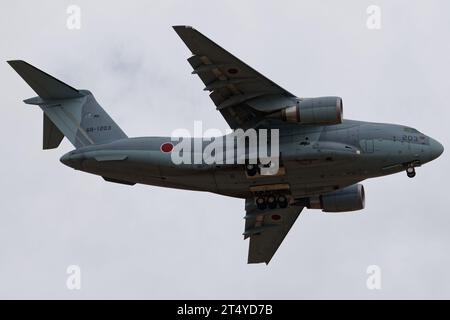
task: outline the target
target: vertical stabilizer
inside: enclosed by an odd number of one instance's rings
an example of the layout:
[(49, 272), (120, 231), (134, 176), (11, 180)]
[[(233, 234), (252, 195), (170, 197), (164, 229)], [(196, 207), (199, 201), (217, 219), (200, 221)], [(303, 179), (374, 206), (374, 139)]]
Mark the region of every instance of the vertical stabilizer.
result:
[(7, 61), (11, 66), (30, 86), (39, 96), (25, 100), (26, 104), (39, 105), (44, 112), (43, 145), (43, 149), (50, 149), (58, 147), (64, 135), (77, 148), (92, 144), (100, 144), (110, 142), (128, 137), (97, 102), (91, 92), (87, 90), (78, 90), (68, 85), (48, 74), (21, 60)]

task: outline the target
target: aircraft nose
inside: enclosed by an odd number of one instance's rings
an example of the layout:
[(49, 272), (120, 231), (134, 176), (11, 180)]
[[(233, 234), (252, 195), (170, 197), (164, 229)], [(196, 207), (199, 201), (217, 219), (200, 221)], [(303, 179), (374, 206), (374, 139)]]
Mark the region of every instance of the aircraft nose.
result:
[(430, 145), (429, 154), (430, 160), (428, 161), (431, 161), (437, 158), (443, 153), (444, 149), (443, 145), (436, 140), (432, 138), (430, 138)]

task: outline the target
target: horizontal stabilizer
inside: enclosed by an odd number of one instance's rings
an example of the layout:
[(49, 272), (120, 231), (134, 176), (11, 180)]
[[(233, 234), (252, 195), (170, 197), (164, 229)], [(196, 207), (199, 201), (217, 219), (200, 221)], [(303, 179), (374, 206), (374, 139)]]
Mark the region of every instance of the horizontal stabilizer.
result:
[(12, 60), (7, 62), (41, 98), (48, 100), (54, 100), (76, 98), (83, 96), (78, 90), (68, 85), (22, 60)]

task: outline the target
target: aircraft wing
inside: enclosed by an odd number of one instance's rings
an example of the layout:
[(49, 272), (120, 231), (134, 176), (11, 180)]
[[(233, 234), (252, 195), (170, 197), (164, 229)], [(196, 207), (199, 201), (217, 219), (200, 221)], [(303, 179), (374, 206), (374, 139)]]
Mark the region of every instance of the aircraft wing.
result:
[[(210, 91), (210, 96), (217, 108), (221, 113), (231, 128), (235, 129), (239, 128), (246, 129), (250, 128), (264, 118), (261, 110), (257, 110), (251, 102), (255, 102), (255, 99), (263, 99), (278, 100), (293, 98), (296, 97), (246, 64), (190, 26), (173, 26), (174, 29), (184, 42), (193, 54), (188, 61), (194, 69), (192, 73), (198, 75), (205, 85), (204, 90)], [(280, 109), (284, 106), (280, 104)]]
[(283, 209), (279, 208), (270, 210), (268, 209), (262, 211), (257, 209), (254, 203), (254, 198), (246, 199), (246, 209), (244, 239), (250, 237), (248, 259), (248, 263), (264, 263), (268, 264), (279, 247), (299, 215), (304, 207), (296, 206), (288, 207)]

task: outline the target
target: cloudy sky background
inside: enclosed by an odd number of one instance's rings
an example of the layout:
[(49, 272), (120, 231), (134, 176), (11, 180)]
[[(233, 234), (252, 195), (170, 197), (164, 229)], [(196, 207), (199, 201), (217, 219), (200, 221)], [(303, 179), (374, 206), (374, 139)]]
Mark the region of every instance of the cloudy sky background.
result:
[[(242, 240), (244, 207), (243, 201), (216, 195), (136, 185), (131, 187), (108, 183), (99, 177), (72, 170), (59, 162), (59, 156), (74, 148), (65, 139), (58, 150), (42, 151), (42, 114), (39, 108), (23, 104), (22, 100), (36, 95), (4, 61), (11, 59), (24, 59), (73, 86), (91, 90), (97, 99), (129, 136), (169, 135), (176, 128), (193, 129), (194, 120), (203, 120), (205, 128), (227, 129), (226, 123), (214, 107), (198, 78), (190, 74), (189, 51), (170, 26), (181, 24), (192, 25), (286, 89), (300, 96), (340, 95), (344, 99), (346, 118), (379, 122), (402, 123), (416, 128), (448, 146), (449, 107), (450, 5), (449, 1), (239, 1), (121, 1), (71, 1), (25, 1), (3, 2), (0, 6), (0, 80), (2, 103), (0, 190), (0, 298), (184, 298), (257, 298), (272, 299), (319, 298), (450, 298), (450, 218), (448, 206), (449, 165), (447, 151), (437, 160), (417, 170), (417, 177), (409, 180), (404, 173), (366, 181), (366, 209), (357, 213), (334, 215), (305, 210), (269, 265), (246, 265), (248, 242)], [(80, 265), (82, 274), (82, 288), (78, 292), (66, 289), (66, 267), (73, 264)], [(366, 288), (366, 267), (374, 264), (382, 268), (382, 290), (371, 291)], [(81, 30), (68, 30), (66, 9), (71, 3), (81, 7)], [(366, 26), (368, 6), (373, 4), (381, 7), (381, 30), (369, 30)]]

